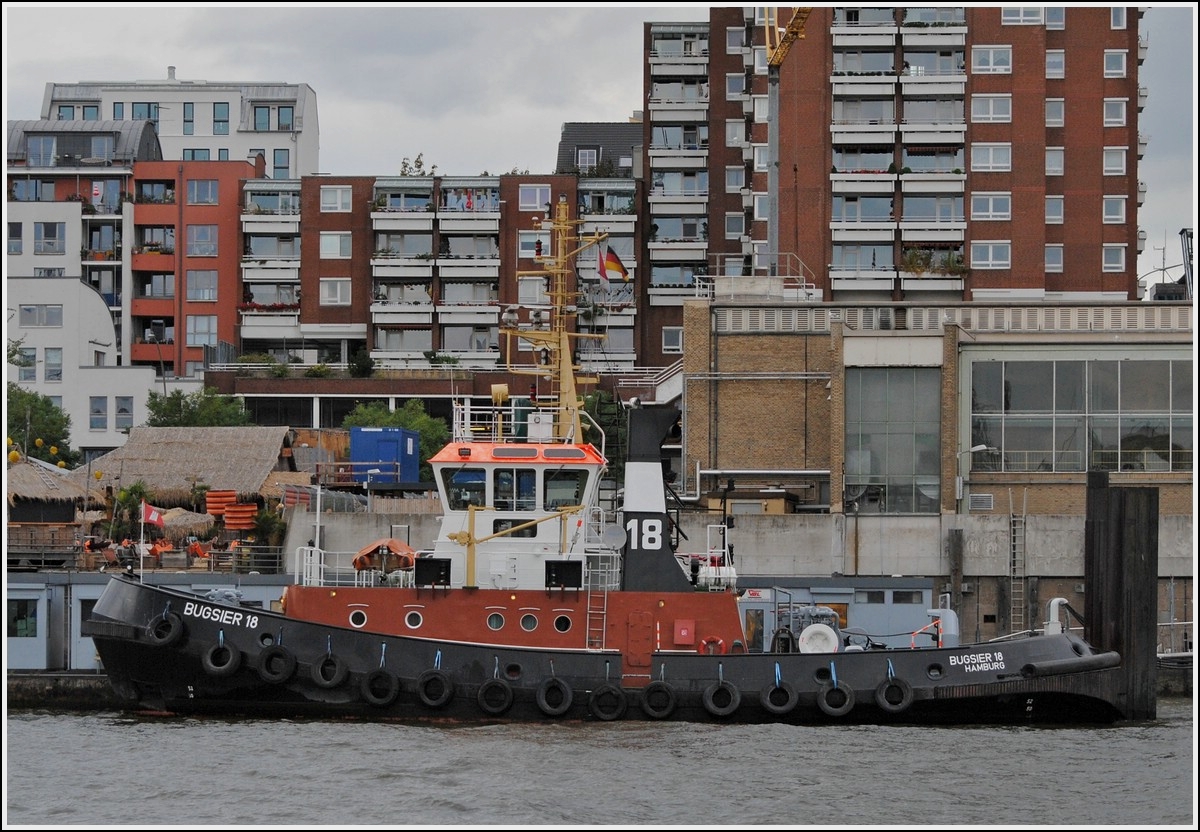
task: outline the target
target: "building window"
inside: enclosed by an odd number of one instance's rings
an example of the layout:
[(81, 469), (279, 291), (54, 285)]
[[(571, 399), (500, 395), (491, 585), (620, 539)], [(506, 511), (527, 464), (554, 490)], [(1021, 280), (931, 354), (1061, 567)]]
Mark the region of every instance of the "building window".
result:
[(37, 352), (36, 348), (19, 347), (18, 368), (18, 382), (36, 382), (37, 377), (36, 368)]
[(1045, 220), (1046, 224), (1062, 224), (1064, 220), (1064, 198), (1061, 196), (1045, 196)]
[(10, 189), (9, 198), (12, 201), (24, 202), (41, 201), (51, 202), (55, 200), (54, 180), (22, 179), (10, 179), (9, 184)]
[(746, 77), (744, 73), (728, 73), (726, 76), (726, 94), (727, 98), (738, 98), (745, 95), (746, 91)]
[(1059, 273), (1063, 272), (1063, 244), (1047, 244), (1045, 247), (1045, 272), (1050, 273)]
[(1039, 7), (1003, 7), (1001, 11), (1001, 25), (1039, 25), (1043, 22), (1042, 17), (1043, 9)]
[(59, 105), (57, 109), (57, 120), (74, 120), (74, 105)]
[(43, 367), (44, 371), (43, 380), (46, 382), (62, 382), (63, 350), (59, 347), (48, 347), (44, 349), (44, 360)]
[(38, 601), (34, 599), (8, 599), (7, 604), (7, 638), (34, 638), (38, 637), (37, 617)]
[(1012, 68), (1012, 51), (1011, 46), (974, 46), (972, 50), (972, 74), (1011, 74)]
[(1061, 30), (1065, 28), (1065, 7), (1048, 7), (1044, 8), (1045, 26), (1047, 30)]
[(1126, 212), (1125, 208), (1126, 204), (1126, 197), (1120, 196), (1104, 196), (1102, 205), (1103, 211), (1102, 215), (1104, 224), (1123, 224), (1125, 221)]
[(191, 347), (200, 346), (216, 346), (218, 339), (217, 333), (218, 323), (218, 315), (188, 315), (186, 319), (186, 345)]
[(662, 332), (662, 352), (665, 354), (683, 354), (683, 327), (663, 327)]
[(20, 304), (18, 322), (20, 327), (24, 328), (41, 327), (63, 327), (63, 306), (59, 304)]
[(1045, 154), (1045, 175), (1063, 175), (1065, 167), (1065, 152), (1063, 148), (1047, 148)]
[(746, 142), (746, 125), (744, 119), (737, 119), (735, 120), (727, 120), (726, 125), (726, 143), (728, 147), (742, 147)]
[(7, 254), (14, 255), (22, 254), (23, 248), (22, 232), (23, 224), (19, 222), (7, 222)]
[(1103, 175), (1126, 175), (1126, 148), (1122, 147), (1110, 147), (1104, 149), (1103, 156)]
[(941, 372), (938, 368), (847, 368), (845, 375), (845, 502), (853, 505), (855, 514), (936, 514), (940, 508), (939, 491), (941, 461), (939, 395)]
[(289, 132), (294, 131), (294, 107), (285, 105), (278, 108), (277, 115), (277, 129), (280, 131)]
[(1002, 144), (974, 144), (971, 148), (971, 163), (972, 171), (1011, 171), (1011, 145), (1007, 143)]
[(320, 232), (320, 259), (342, 259), (351, 257), (351, 232)]
[(320, 212), (349, 212), (351, 208), (352, 187), (348, 186), (322, 186), (320, 190)]
[(1045, 127), (1062, 127), (1065, 123), (1065, 100), (1060, 98), (1045, 99)]
[(320, 294), (319, 303), (323, 306), (346, 306), (351, 304), (351, 280), (347, 278), (328, 278), (320, 280)]
[(726, 167), (725, 184), (725, 189), (727, 193), (738, 193), (745, 185), (745, 170), (744, 166), (734, 166)]
[(278, 148), (273, 150), (273, 166), (271, 178), (276, 179), (285, 179), (289, 178), (290, 172), (290, 151), (285, 148)]
[(253, 106), (253, 129), (256, 131), (270, 131), (270, 106)]
[(213, 135), (229, 135), (229, 102), (213, 102)]
[(576, 152), (576, 164), (581, 174), (589, 174), (598, 162), (598, 153), (596, 149), (592, 148), (578, 148)]
[(1126, 9), (1123, 7), (1112, 7), (1110, 17), (1110, 27), (1114, 30), (1122, 30), (1126, 28)]
[(65, 254), (65, 223), (43, 222), (34, 222), (35, 242), (34, 255), (60, 255)]
[(971, 198), (971, 220), (1011, 220), (1011, 194), (1006, 192), (997, 193), (974, 193)]
[(1104, 245), (1102, 251), (1102, 270), (1105, 272), (1123, 272), (1125, 269), (1125, 246), (1122, 244), (1118, 245)]
[(519, 211), (547, 211), (550, 203), (550, 185), (521, 185), (518, 190), (519, 200)]
[(974, 454), (973, 463), (989, 470), (1022, 471), (1157, 470), (1191, 471), (1194, 439), (1192, 425), (1193, 362), (1113, 354), (1109, 357), (1079, 360), (974, 361), (970, 368), (972, 413), (971, 442), (1000, 448), (1000, 453)]
[(208, 256), (215, 257), (218, 253), (218, 225), (188, 225), (187, 230), (187, 256)]
[(738, 27), (729, 27), (726, 31), (726, 50), (727, 54), (740, 54), (742, 49), (746, 46), (745, 27), (740, 26)]
[(1127, 99), (1105, 99), (1103, 104), (1104, 126), (1125, 126), (1126, 122), (1126, 111)]
[(218, 161), (229, 161), (229, 148), (219, 148), (218, 151)]
[(51, 268), (43, 267), (34, 267), (34, 277), (45, 277), (49, 278), (56, 277), (65, 277), (65, 268), (61, 267), (55, 267)]
[(135, 120), (149, 120), (157, 132), (159, 127), (158, 123), (159, 113), (159, 104), (151, 102), (134, 102), (132, 105), (132, 118)]
[(551, 236), (549, 232), (520, 231), (518, 235), (518, 258), (531, 259), (542, 254), (549, 254), (551, 250)]
[(108, 426), (107, 414), (108, 402), (107, 397), (101, 396), (91, 396), (89, 399), (89, 428), (92, 430), (107, 430)]
[(114, 102), (112, 106), (112, 114), (113, 120), (124, 120), (124, 102)]
[(183, 161), (210, 161), (210, 149), (206, 148), (185, 148), (183, 151)]
[(753, 164), (755, 172), (764, 172), (769, 171), (769, 147), (766, 145), (754, 145), (753, 150)]
[(194, 114), (195, 106), (193, 102), (183, 102), (183, 127), (182, 129), (183, 135), (194, 135)]
[(759, 221), (765, 221), (769, 219), (769, 202), (768, 195), (764, 193), (756, 193), (753, 197), (753, 202), (754, 220)]
[(1046, 50), (1046, 70), (1045, 77), (1048, 79), (1058, 79), (1065, 78), (1065, 50), (1055, 50)]
[(971, 243), (971, 269), (1011, 269), (1011, 244), (1007, 241), (980, 241)]
[(725, 214), (725, 239), (736, 240), (745, 234), (745, 214), (742, 212), (730, 212)]
[(26, 139), (26, 167), (54, 167), (56, 163), (56, 136), (46, 136), (28, 135)]
[(187, 270), (186, 275), (186, 295), (188, 301), (216, 301), (218, 297), (218, 272), (214, 270)]
[(218, 180), (187, 180), (187, 203), (193, 205), (205, 204), (212, 205), (218, 203)]
[(82, 105), (82, 116), (84, 120), (99, 120), (99, 105)]
[(1012, 104), (1011, 95), (1007, 94), (1000, 95), (973, 95), (971, 99), (971, 122), (990, 122), (1007, 123), (1012, 121)]
[(1106, 50), (1104, 54), (1104, 77), (1109, 78), (1122, 78), (1126, 77), (1126, 58), (1127, 54), (1126, 50)]
[(118, 430), (133, 427), (133, 396), (115, 396), (115, 402), (116, 408), (115, 423), (114, 427)]

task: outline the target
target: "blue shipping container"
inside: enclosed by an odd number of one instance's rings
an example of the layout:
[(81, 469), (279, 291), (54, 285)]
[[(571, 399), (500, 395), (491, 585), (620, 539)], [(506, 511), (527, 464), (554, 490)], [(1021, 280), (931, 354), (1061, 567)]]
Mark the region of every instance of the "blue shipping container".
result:
[[(352, 427), (350, 431), (350, 459), (354, 481), (365, 484), (369, 475), (372, 483), (416, 483), (419, 479), (419, 432), (409, 429), (393, 427)], [(377, 467), (380, 473), (372, 472)]]

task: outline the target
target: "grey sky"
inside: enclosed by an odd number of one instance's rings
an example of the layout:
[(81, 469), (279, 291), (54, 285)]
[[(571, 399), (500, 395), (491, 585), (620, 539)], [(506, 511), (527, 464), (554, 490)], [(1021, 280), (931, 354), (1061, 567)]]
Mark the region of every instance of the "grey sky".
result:
[[(255, 7), (209, 4), (158, 6), (136, 4), (116, 13), (110, 3), (74, 6), (4, 3), (5, 119), (39, 118), (46, 82), (164, 79), (171, 64), (181, 80), (306, 82), (316, 92), (320, 115), (322, 171), (337, 174), (379, 175), (397, 172), (402, 158), (423, 154), (426, 165), (451, 175), (553, 170), (561, 123), (572, 121), (620, 121), (641, 108), (643, 21), (707, 20), (707, 5), (581, 4), (573, 7), (521, 4), (479, 6), (362, 4), (332, 8), (319, 4)], [(1196, 8), (1182, 3), (1150, 6), (1141, 27), (1151, 46), (1140, 77), (1150, 96), (1139, 127), (1150, 142), (1138, 176), (1149, 189), (1138, 219), (1148, 238), (1137, 272), (1143, 276), (1165, 265), (1168, 279), (1180, 277), (1179, 228), (1194, 226)], [(47, 17), (53, 17), (52, 37), (47, 34)]]

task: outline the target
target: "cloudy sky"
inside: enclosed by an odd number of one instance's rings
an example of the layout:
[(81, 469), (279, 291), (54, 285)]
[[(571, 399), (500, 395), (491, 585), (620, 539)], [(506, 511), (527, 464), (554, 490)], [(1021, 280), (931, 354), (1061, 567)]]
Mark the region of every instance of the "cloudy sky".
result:
[[(165, 79), (168, 65), (184, 80), (237, 81), (258, 80), (308, 84), (316, 93), (319, 107), (322, 171), (337, 174), (381, 175), (398, 171), (402, 158), (422, 156), (442, 174), (471, 175), (517, 169), (548, 173), (554, 167), (561, 124), (572, 121), (620, 121), (641, 108), (643, 21), (707, 20), (707, 4), (656, 6), (645, 4), (453, 4), (350, 4), (333, 9), (320, 4), (254, 7), (217, 4), (134, 5), (125, 12), (103, 3), (74, 6), (4, 3), (5, 119), (38, 119), (47, 82)], [(1184, 3), (1151, 6), (1141, 25), (1151, 47), (1140, 78), (1150, 93), (1140, 129), (1150, 139), (1140, 174), (1149, 191), (1138, 222), (1147, 233), (1147, 247), (1139, 262), (1139, 275), (1177, 279), (1182, 273), (1178, 230), (1194, 226), (1196, 27), (1195, 8)]]

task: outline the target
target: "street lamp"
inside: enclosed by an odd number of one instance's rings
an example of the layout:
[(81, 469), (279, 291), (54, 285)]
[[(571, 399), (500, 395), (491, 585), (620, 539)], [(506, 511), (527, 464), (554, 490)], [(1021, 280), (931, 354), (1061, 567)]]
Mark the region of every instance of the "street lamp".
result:
[(148, 340), (156, 344), (160, 374), (163, 387), (163, 395), (165, 399), (167, 395), (167, 386), (165, 372), (165, 366), (163, 360), (161, 347), (162, 347), (161, 340), (157, 337), (157, 333), (150, 329), (147, 335)]
[[(956, 461), (961, 460), (962, 456), (979, 452), (997, 452), (998, 448), (984, 444), (977, 444), (968, 449), (958, 452), (956, 456)], [(956, 501), (960, 503), (963, 499), (964, 483), (964, 478), (961, 472), (956, 476)], [(961, 514), (961, 504), (959, 507)]]

